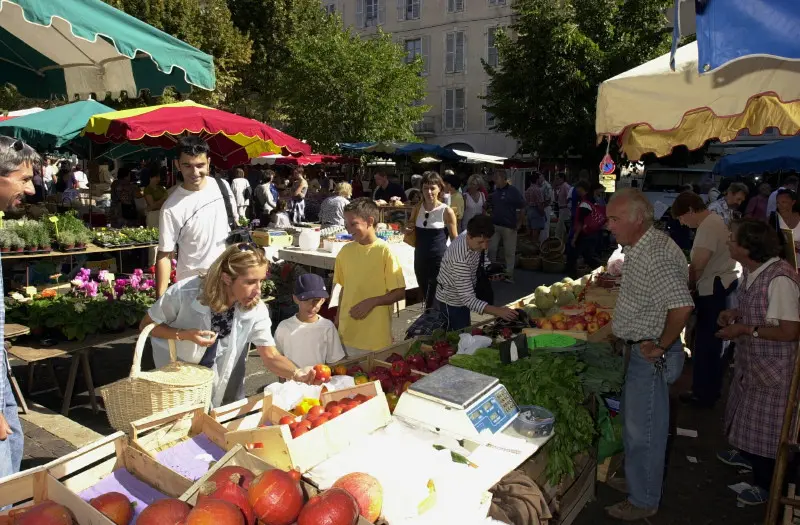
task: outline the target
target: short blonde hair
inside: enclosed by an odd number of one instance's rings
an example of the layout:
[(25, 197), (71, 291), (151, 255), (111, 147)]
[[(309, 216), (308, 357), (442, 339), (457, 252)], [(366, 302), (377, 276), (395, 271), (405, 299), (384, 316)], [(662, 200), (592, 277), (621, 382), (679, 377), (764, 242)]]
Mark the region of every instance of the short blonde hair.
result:
[(468, 178), (468, 179), (467, 185), (476, 184), (478, 187), (485, 188), (485, 182), (482, 176), (477, 174), (474, 174)]
[(347, 182), (340, 182), (335, 185), (334, 191), (335, 194), (342, 197), (349, 198), (352, 196), (352, 186)]
[[(202, 287), (199, 299), (200, 303), (210, 308), (212, 312), (219, 313), (228, 309), (226, 298), (226, 290), (227, 286), (222, 279), (222, 275), (228, 275), (233, 281), (251, 268), (264, 266), (265, 272), (268, 268), (268, 261), (262, 249), (253, 243), (240, 243), (229, 247), (214, 261), (206, 274), (202, 278)], [(247, 305), (239, 305), (242, 309), (249, 310), (255, 307), (260, 301), (260, 297), (252, 303)]]
[(237, 178), (243, 178), (245, 175), (245, 173), (243, 169), (241, 168), (236, 168), (235, 171), (234, 177)]

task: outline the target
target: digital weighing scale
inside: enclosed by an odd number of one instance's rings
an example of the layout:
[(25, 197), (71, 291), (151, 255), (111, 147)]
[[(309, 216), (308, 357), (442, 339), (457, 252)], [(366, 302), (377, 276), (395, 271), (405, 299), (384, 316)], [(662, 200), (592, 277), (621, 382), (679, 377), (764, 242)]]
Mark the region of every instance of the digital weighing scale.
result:
[(503, 431), (512, 423), (519, 413), (518, 407), (505, 387), (496, 378), (450, 365), (446, 365), (413, 383), (399, 400), (394, 412), (395, 416), (413, 425), (452, 435), (460, 439), (467, 438), (477, 442), (486, 442), (495, 434)]

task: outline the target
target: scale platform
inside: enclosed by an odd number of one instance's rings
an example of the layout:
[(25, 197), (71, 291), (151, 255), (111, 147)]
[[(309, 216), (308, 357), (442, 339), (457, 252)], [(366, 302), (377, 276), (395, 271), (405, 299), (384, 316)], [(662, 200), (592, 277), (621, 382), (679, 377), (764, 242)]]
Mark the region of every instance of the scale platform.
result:
[(449, 365), (445, 365), (411, 385), (405, 395), (401, 396), (394, 413), (400, 418), (412, 421), (421, 426), (437, 432), (445, 432), (461, 438), (468, 438), (480, 441), (498, 432), (502, 432), (517, 416), (519, 412), (518, 407), (506, 389), (497, 378)]

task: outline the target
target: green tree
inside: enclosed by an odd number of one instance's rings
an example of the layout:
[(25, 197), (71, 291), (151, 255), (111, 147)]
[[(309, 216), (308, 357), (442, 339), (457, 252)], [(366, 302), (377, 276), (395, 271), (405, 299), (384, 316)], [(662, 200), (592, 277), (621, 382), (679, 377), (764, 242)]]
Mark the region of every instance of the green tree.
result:
[(559, 157), (569, 154), (580, 154), (592, 162), (595, 149), (594, 120), (598, 85), (603, 81), (668, 51), (670, 36), (664, 29), (663, 9), (670, 5), (670, 0), (516, 0), (514, 5), (516, 20), (509, 33), (500, 35), (498, 42), (499, 63), (497, 67), (484, 66), (490, 76), (490, 89), (485, 106), (495, 117), (495, 129), (507, 133), (519, 141), (521, 151), (528, 153), (538, 152), (542, 156)]
[[(103, 0), (109, 4), (213, 56), (216, 70), (217, 85), (213, 92), (197, 89), (192, 92), (191, 98), (197, 102), (216, 106), (228, 107), (232, 103), (234, 90), (240, 83), (244, 72), (250, 62), (252, 51), (252, 41), (233, 24), (230, 11), (225, 0)], [(173, 100), (168, 93), (164, 102)]]
[(294, 136), (308, 140), (316, 149), (330, 151), (339, 142), (379, 140), (413, 140), (412, 125), (420, 120), (427, 108), (415, 105), (415, 101), (425, 98), (425, 80), (420, 75), (422, 63), (405, 64), (405, 52), (385, 34), (378, 34), (375, 38), (363, 39), (344, 27), (340, 17), (326, 15), (318, 0), (228, 0), (234, 22), (253, 39), (253, 59), (244, 81), (237, 91), (237, 112), (280, 125)]

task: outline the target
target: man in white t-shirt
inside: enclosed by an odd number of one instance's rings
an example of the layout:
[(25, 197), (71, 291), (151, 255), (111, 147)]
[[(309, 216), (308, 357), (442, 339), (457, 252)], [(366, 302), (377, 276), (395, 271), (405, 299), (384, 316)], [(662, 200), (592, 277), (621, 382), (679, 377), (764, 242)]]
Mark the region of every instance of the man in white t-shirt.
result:
[(796, 192), (797, 190), (799, 180), (797, 176), (792, 175), (786, 178), (784, 184), (771, 193), (768, 199), (766, 214), (768, 220), (773, 212), (774, 214), (777, 210), (776, 200), (778, 191), (785, 189), (789, 189)]
[(278, 326), (275, 333), (276, 346), (281, 353), (299, 367), (305, 367), (335, 362), (344, 358), (345, 354), (339, 334), (333, 322), (318, 315), (320, 308), (329, 297), (324, 281), (319, 275), (308, 273), (297, 277), (295, 284), (293, 298), (298, 307), (298, 313), (290, 318), (283, 320)]
[[(177, 144), (179, 168), (183, 177), (183, 184), (170, 194), (161, 209), (159, 221), (159, 243), (156, 264), (156, 291), (159, 298), (168, 287), (171, 268), (171, 254), (177, 249), (176, 281), (200, 274), (209, 267), (226, 248), (226, 240), (230, 231), (229, 222), (222, 192), (216, 180), (208, 177), (209, 163), (209, 145), (199, 137), (189, 136), (181, 139)], [(239, 221), (231, 189), (227, 181), (219, 180), (227, 191), (234, 221)]]

